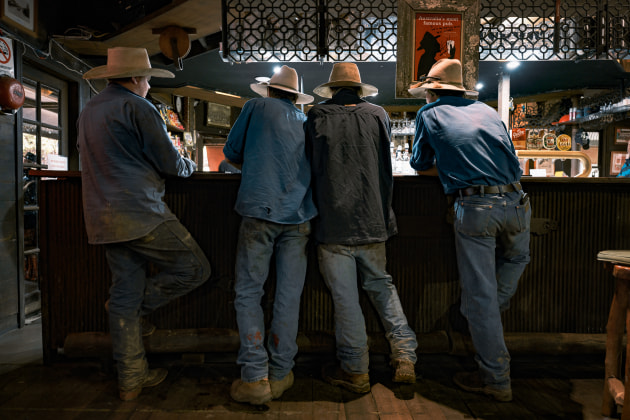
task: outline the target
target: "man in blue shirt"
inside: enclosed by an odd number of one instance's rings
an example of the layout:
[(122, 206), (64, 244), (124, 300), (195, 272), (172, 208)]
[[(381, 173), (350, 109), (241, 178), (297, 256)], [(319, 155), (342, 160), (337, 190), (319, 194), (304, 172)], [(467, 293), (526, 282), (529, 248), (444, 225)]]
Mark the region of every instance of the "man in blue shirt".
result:
[[(78, 146), (80, 154), (84, 216), (89, 244), (103, 244), (113, 280), (107, 305), (114, 358), (117, 363), (119, 395), (122, 400), (132, 400), (138, 396), (142, 388), (159, 384), (168, 375), (165, 369), (148, 369), (142, 338), (140, 317), (199, 286), (209, 278), (211, 267), (200, 247), (164, 202), (165, 176), (189, 177), (196, 167), (195, 163), (181, 156), (173, 145), (158, 110), (146, 98), (151, 77), (175, 77), (170, 71), (151, 68), (146, 49), (117, 47), (108, 49), (107, 65), (94, 68), (83, 74), (85, 79), (109, 79), (107, 87), (87, 103), (78, 119)], [(146, 267), (150, 263), (160, 271), (147, 278)]]
[[(263, 97), (247, 101), (231, 130), (223, 150), (227, 159), (243, 171), (235, 209), (242, 217), (237, 248), (236, 265), (235, 304), (240, 340), (237, 362), (241, 367), (241, 378), (233, 382), (230, 394), (235, 401), (262, 404), (279, 396), (292, 385), (294, 378), (292, 371), (298, 348), (296, 343), (300, 300), (305, 279), (307, 266), (306, 247), (311, 229), (310, 220), (318, 214), (312, 199), (310, 163), (306, 156), (303, 126), (306, 116), (294, 105), (311, 103), (313, 97), (299, 92), (297, 71), (287, 66), (283, 66), (267, 83), (251, 84), (252, 90)], [(270, 261), (275, 252), (276, 286), (271, 324), (265, 347), (265, 326), (261, 300), (264, 293), (263, 287), (268, 277)]]
[(419, 174), (438, 175), (446, 193), (455, 198), (455, 218), (454, 225), (456, 252), (462, 294), (461, 311), (467, 320), (479, 368), (478, 372), (461, 372), (455, 375), (454, 382), (465, 390), (489, 395), (500, 401), (510, 401), (512, 397), (510, 374), (510, 356), (504, 342), (501, 312), (509, 307), (509, 300), (516, 291), (518, 281), (529, 261), (529, 244), (531, 211), (528, 197), (522, 190), (519, 180), (522, 173), (514, 148), (505, 126), (493, 109), (480, 102), (463, 98), (466, 91), (463, 85), (461, 63), (454, 59), (441, 59), (433, 66), (425, 78), (408, 90), (412, 95), (425, 98), (428, 103), (417, 112), (415, 136), (410, 164)]

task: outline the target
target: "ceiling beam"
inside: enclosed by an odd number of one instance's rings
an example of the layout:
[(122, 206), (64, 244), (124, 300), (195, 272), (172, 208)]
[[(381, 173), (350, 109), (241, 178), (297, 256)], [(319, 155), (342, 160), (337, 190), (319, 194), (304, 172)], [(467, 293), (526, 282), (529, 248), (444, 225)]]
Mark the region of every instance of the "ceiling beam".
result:
[(221, 0), (178, 0), (133, 24), (123, 28), (113, 35), (99, 40), (67, 38), (63, 36), (55, 36), (56, 41), (68, 48), (80, 54), (89, 55), (98, 55), (107, 56), (107, 48), (118, 47), (145, 47), (150, 57), (160, 53), (159, 42), (159, 35), (154, 34), (152, 30), (172, 26), (178, 26), (195, 29), (196, 33), (188, 35), (192, 41), (208, 35), (221, 32)]

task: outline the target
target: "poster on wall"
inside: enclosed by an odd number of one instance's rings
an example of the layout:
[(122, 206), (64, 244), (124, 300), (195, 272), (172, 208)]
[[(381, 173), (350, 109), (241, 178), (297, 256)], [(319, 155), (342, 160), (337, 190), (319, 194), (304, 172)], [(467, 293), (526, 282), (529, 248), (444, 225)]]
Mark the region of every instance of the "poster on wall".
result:
[(618, 128), (616, 129), (615, 138), (615, 144), (617, 145), (624, 144), (628, 144), (630, 140), (630, 128), (626, 129), (627, 128)]
[(434, 63), (443, 58), (457, 59), (461, 61), (462, 47), (462, 15), (457, 13), (443, 13), (415, 12), (414, 37), (414, 81), (418, 81), (423, 76), (427, 74)]
[(620, 172), (622, 167), (625, 162), (627, 153), (624, 151), (612, 151), (611, 154), (610, 175), (618, 175)]

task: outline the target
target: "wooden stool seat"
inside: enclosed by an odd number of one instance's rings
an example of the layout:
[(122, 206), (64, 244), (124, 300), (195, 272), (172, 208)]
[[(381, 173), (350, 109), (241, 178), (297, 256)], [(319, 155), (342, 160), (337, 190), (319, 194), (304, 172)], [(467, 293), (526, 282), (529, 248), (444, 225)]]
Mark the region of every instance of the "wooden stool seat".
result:
[(617, 406), (629, 407), (622, 411), (622, 420), (630, 420), (630, 382), (629, 378), (630, 358), (630, 340), (627, 340), (626, 357), (626, 365), (623, 377), (621, 375), (621, 359), (623, 352), (623, 339), (625, 330), (630, 331), (630, 251), (603, 251), (598, 254), (598, 260), (606, 262), (608, 267), (612, 266), (612, 273), (615, 280), (615, 291), (611, 305), (606, 329), (607, 333), (605, 367), (605, 381), (603, 395), (602, 414), (607, 417), (611, 417), (616, 414)]

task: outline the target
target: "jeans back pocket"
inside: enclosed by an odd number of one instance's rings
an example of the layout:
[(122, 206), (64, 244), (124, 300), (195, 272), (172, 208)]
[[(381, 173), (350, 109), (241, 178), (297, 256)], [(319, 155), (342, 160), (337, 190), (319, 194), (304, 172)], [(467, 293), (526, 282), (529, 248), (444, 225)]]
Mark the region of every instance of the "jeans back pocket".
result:
[(493, 206), (492, 204), (485, 204), (459, 200), (455, 204), (455, 222), (454, 227), (456, 231), (469, 236), (489, 236), (493, 234), (489, 230), (489, 226), (491, 218)]

